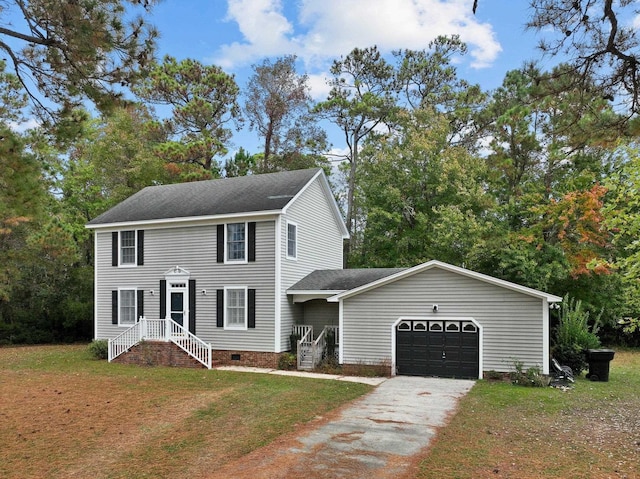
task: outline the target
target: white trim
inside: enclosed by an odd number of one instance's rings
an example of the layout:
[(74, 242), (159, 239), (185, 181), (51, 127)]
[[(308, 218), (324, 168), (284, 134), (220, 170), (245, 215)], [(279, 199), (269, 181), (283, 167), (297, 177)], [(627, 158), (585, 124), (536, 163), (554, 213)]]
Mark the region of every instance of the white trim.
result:
[[(244, 286), (224, 286), (224, 319), (223, 330), (229, 330), (244, 331), (248, 330), (248, 287)], [(229, 303), (227, 295), (228, 290), (244, 290), (244, 326), (230, 326), (227, 324), (228, 318), (228, 311)]]
[[(286, 229), (285, 234), (286, 232), (285, 245), (285, 251), (286, 259), (294, 261), (297, 261), (298, 257), (298, 241), (299, 235), (298, 233), (299, 229), (297, 223), (286, 219)], [(289, 225), (294, 226), (295, 230), (295, 251), (293, 257), (289, 253)]]
[(543, 343), (542, 364), (542, 373), (548, 376), (549, 372), (550, 352), (549, 348), (550, 334), (550, 314), (549, 303), (544, 298), (542, 302), (543, 316), (543, 326), (542, 339)]
[(291, 296), (293, 303), (303, 303), (315, 299), (325, 299), (325, 300), (342, 292), (344, 290), (333, 290), (335, 291), (328, 290), (306, 291), (287, 290), (286, 293), (287, 295)]
[(145, 226), (138, 229), (148, 229), (148, 226), (156, 226), (160, 228), (175, 227), (181, 227), (191, 222), (196, 224), (187, 226), (199, 226), (205, 224), (216, 224), (230, 220), (237, 219), (243, 221), (227, 221), (232, 222), (250, 221), (255, 217), (256, 219), (268, 216), (276, 216), (281, 214), (281, 210), (270, 210), (262, 212), (248, 212), (218, 215), (200, 216), (169, 218), (133, 221), (125, 222), (99, 224), (95, 225), (87, 224), (84, 228), (98, 230), (107, 230), (128, 229)]
[(545, 299), (549, 302), (561, 302), (562, 298), (554, 295), (523, 286), (480, 273), (455, 266), (435, 260), (433, 260), (408, 269), (361, 286), (344, 292), (328, 299), (329, 302), (336, 302), (376, 288), (380, 286), (394, 282), (398, 280), (430, 269), (437, 268), (459, 274), (488, 283), (538, 298)]
[(338, 360), (339, 364), (343, 364), (344, 360), (344, 305), (342, 300), (340, 300), (339, 303), (339, 356)]
[(189, 313), (189, 286), (190, 272), (176, 265), (176, 266), (168, 270), (163, 274), (166, 281), (166, 289), (165, 293), (166, 309), (165, 314), (166, 318), (160, 318), (162, 319), (171, 318), (171, 299), (172, 285), (184, 283), (184, 287), (174, 289), (173, 291), (178, 291), (183, 293), (183, 308), (183, 321), (182, 326), (188, 329)]
[[(138, 229), (123, 229), (118, 231), (118, 242), (117, 246), (118, 256), (118, 268), (130, 268), (138, 266)], [(134, 259), (132, 263), (126, 263), (126, 264), (122, 262), (122, 233), (133, 231), (134, 243), (133, 247), (134, 251)]]
[[(248, 263), (248, 249), (249, 245), (248, 222), (232, 222), (224, 223), (224, 264), (244, 264)], [(244, 259), (229, 259), (228, 254), (229, 254), (228, 247), (228, 225), (236, 225), (239, 224), (244, 224)]]
[[(138, 299), (137, 294), (139, 288), (135, 287), (118, 287), (118, 303), (117, 307), (118, 321), (117, 327), (124, 327), (128, 328), (132, 326), (136, 323), (138, 319), (137, 302)], [(121, 319), (121, 291), (134, 291), (134, 319), (132, 323), (123, 323)]]
[[(99, 322), (98, 317), (98, 293), (99, 289), (98, 274), (98, 269), (97, 261), (95, 258), (97, 256), (96, 252), (98, 251), (98, 236), (97, 232), (93, 232), (94, 239), (94, 339), (99, 339), (98, 330), (98, 326)], [(111, 303), (111, 298), (109, 298), (109, 302)], [(108, 294), (112, 294), (109, 290)]]
[[(400, 316), (391, 326), (391, 373), (393, 377), (397, 374), (396, 349), (396, 327), (400, 322), (405, 320), (410, 321), (434, 321), (434, 316)], [(453, 316), (451, 317), (442, 318), (443, 321), (469, 321), (475, 324), (478, 329), (479, 338), (478, 365), (478, 379), (482, 379), (483, 371), (483, 362), (484, 350), (483, 345), (484, 341), (483, 334), (483, 327), (474, 317), (457, 317)], [(339, 304), (343, 304), (341, 300)]]
[(282, 225), (282, 219), (279, 215), (275, 221), (275, 274), (274, 307), (275, 311), (274, 324), (274, 351), (277, 353), (282, 352), (282, 330), (282, 320), (281, 316), (282, 312), (282, 264), (281, 266), (282, 258), (282, 247), (281, 243), (282, 235), (281, 229)]

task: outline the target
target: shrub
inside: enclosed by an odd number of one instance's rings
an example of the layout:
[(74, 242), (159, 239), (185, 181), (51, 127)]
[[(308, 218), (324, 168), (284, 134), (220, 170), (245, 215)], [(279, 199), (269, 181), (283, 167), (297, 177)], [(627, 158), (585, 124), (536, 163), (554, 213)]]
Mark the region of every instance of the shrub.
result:
[(543, 375), (538, 367), (530, 367), (525, 372), (523, 363), (515, 359), (514, 364), (514, 371), (510, 373), (510, 377), (512, 384), (530, 387), (547, 387), (550, 383), (550, 377)]
[(505, 376), (501, 373), (494, 370), (489, 370), (484, 374), (485, 379), (490, 380), (503, 380)]
[(559, 363), (570, 367), (576, 376), (580, 375), (587, 367), (585, 355), (585, 350), (599, 348), (601, 343), (597, 335), (599, 328), (599, 315), (595, 320), (593, 326), (589, 327), (589, 312), (584, 310), (580, 300), (575, 300), (567, 296), (564, 299), (560, 314), (559, 322), (555, 332), (554, 343), (552, 353)]
[(93, 340), (88, 346), (88, 350), (90, 354), (93, 358), (101, 360), (108, 359), (108, 340)]
[(278, 369), (283, 370), (295, 370), (297, 367), (297, 355), (292, 353), (284, 353), (279, 357), (278, 364)]

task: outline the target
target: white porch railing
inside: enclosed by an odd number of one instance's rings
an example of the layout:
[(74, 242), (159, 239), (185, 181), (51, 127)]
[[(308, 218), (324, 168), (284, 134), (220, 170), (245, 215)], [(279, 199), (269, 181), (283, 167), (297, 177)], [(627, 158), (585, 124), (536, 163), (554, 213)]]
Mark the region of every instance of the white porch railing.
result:
[(110, 362), (117, 357), (127, 351), (136, 344), (141, 341), (142, 335), (141, 331), (142, 329), (142, 317), (141, 320), (114, 338), (108, 340), (108, 361)]
[(108, 361), (110, 362), (143, 340), (162, 341), (172, 342), (209, 369), (212, 367), (212, 349), (210, 344), (206, 343), (170, 318), (162, 319), (148, 319), (141, 317), (139, 321), (119, 335), (108, 341)]
[(322, 331), (314, 341), (313, 336), (313, 327), (305, 325), (294, 325), (291, 333), (302, 338), (297, 341), (297, 369), (313, 369), (321, 363), (328, 353), (327, 342), (327, 336), (330, 330), (333, 332), (335, 346), (333, 352), (335, 359), (338, 360), (339, 334), (339, 326), (325, 326)]
[(297, 369), (313, 369), (313, 356), (312, 352), (313, 340), (313, 327), (304, 325), (294, 325), (293, 335), (294, 334), (301, 337), (301, 339), (297, 340)]
[(206, 343), (182, 326), (170, 319), (166, 319), (167, 323), (167, 328), (170, 333), (169, 339), (178, 346), (209, 369), (212, 367), (212, 349), (211, 344)]
[[(334, 350), (333, 352), (334, 358), (337, 362), (339, 359), (339, 326), (332, 326), (328, 325), (323, 328), (327, 331), (327, 335), (331, 330), (333, 332), (334, 342)], [(327, 350), (327, 354), (329, 354), (328, 349)]]

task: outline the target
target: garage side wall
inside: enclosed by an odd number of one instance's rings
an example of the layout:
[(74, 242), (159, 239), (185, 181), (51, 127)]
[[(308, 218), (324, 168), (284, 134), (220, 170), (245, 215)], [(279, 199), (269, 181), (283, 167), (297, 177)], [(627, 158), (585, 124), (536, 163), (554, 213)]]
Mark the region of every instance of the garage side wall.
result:
[[(449, 318), (472, 317), (483, 326), (483, 370), (512, 371), (514, 360), (522, 361), (526, 367), (537, 366), (542, 368), (544, 361), (543, 300), (448, 271), (434, 268), (343, 300), (343, 364), (391, 362), (391, 326), (400, 317), (414, 317), (443, 320)], [(438, 312), (433, 312), (433, 304), (438, 304)]]

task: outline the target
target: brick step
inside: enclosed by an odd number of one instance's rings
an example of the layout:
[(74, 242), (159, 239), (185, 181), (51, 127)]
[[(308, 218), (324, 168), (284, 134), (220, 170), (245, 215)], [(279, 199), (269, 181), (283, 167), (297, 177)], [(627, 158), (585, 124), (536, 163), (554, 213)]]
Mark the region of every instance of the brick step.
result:
[[(163, 366), (193, 368), (206, 368), (203, 364), (187, 354), (186, 352), (176, 345), (170, 342), (154, 341), (144, 341), (134, 346), (127, 352), (114, 359), (114, 362), (125, 364), (133, 364), (151, 366)], [(212, 366), (221, 365), (221, 361), (213, 361)]]

